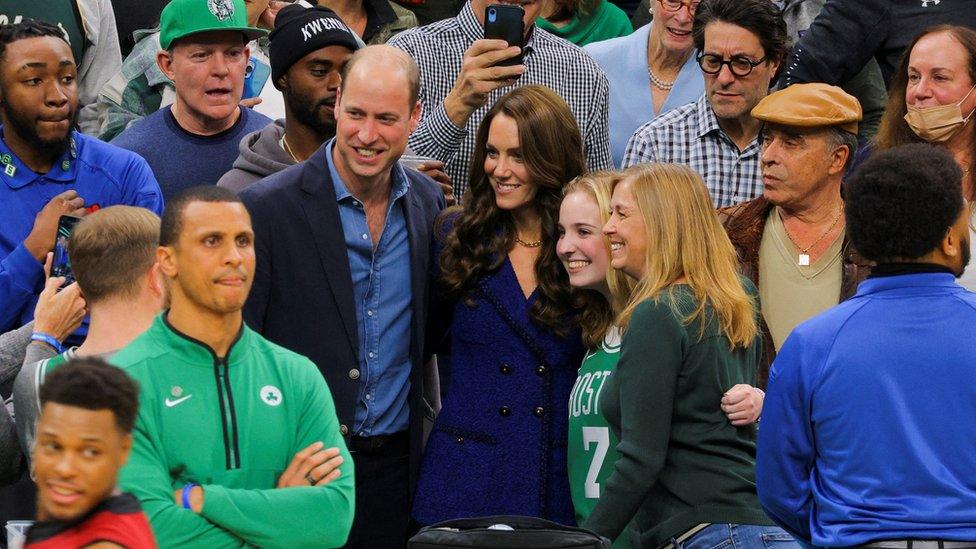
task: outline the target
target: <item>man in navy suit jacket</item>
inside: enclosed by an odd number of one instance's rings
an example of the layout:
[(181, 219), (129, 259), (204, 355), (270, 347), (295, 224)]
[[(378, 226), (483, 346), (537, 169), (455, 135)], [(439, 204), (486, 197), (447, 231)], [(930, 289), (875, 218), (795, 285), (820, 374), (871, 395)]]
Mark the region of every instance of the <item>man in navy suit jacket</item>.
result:
[(446, 204), (440, 187), (426, 176), (400, 166), (398, 161), (420, 116), (418, 68), (406, 54), (386, 46), (371, 46), (358, 51), (346, 64), (336, 105), (337, 134), (308, 159), (248, 187), (240, 194), (251, 213), (256, 237), (257, 271), (244, 316), (249, 325), (273, 341), (311, 358), (323, 373), (333, 393), (341, 426), (356, 464), (356, 517), (347, 547), (404, 547), (409, 533), (410, 493), (419, 460), (424, 419), (434, 414), (426, 394), (435, 394), (436, 386), (425, 386), (424, 329), (427, 314), (434, 219)]

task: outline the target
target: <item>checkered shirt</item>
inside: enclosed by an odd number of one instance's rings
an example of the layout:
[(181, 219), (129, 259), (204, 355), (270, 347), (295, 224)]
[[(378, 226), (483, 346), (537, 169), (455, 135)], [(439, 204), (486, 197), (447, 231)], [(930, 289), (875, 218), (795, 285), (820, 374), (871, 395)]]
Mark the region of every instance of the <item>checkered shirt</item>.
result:
[(469, 170), (479, 126), (491, 107), (499, 98), (519, 85), (540, 84), (549, 87), (562, 97), (570, 107), (580, 127), (588, 169), (612, 169), (613, 164), (609, 146), (608, 113), (608, 80), (594, 60), (580, 48), (537, 27), (532, 30), (525, 47), (524, 62), (526, 70), (515, 85), (495, 90), (490, 95), (485, 105), (474, 111), (465, 128), (458, 128), (447, 115), (442, 103), (455, 84), (461, 68), (464, 53), (473, 42), (483, 38), (484, 30), (467, 1), (457, 16), (398, 34), (387, 43), (409, 53), (420, 67), (420, 100), (423, 106), (421, 123), (408, 140), (413, 153), (437, 158), (445, 163), (445, 171), (453, 180), (456, 196), (461, 197), (469, 182)]
[(635, 132), (628, 143), (623, 161), (623, 167), (641, 163), (658, 162), (687, 164), (702, 176), (716, 208), (724, 207), (754, 199), (762, 195), (763, 188), (760, 164), (761, 143), (758, 137), (741, 152), (720, 126), (704, 94), (697, 101), (666, 113), (646, 123)]

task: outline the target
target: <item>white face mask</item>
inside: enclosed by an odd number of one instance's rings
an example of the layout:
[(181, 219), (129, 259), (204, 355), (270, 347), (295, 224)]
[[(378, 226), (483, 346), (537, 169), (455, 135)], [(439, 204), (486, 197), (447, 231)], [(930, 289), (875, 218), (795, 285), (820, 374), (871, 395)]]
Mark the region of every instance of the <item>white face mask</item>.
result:
[(968, 122), (976, 108), (964, 117), (962, 113), (961, 105), (972, 93), (976, 86), (975, 84), (966, 95), (959, 101), (952, 104), (927, 107), (916, 107), (912, 105), (907, 105), (907, 112), (904, 118), (916, 135), (927, 142), (945, 142), (952, 138)]

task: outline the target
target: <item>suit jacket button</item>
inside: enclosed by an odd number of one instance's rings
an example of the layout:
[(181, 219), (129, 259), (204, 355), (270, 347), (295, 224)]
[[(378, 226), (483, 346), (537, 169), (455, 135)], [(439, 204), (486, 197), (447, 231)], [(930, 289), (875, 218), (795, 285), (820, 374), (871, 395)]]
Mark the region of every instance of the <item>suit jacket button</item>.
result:
[(545, 411), (543, 407), (537, 407), (533, 410), (533, 414), (537, 417), (541, 417), (544, 415)]
[(349, 371), (348, 375), (351, 380), (358, 380), (360, 377), (360, 373), (359, 369), (354, 368)]
[(506, 406), (502, 406), (499, 411), (500, 415), (504, 417), (508, 417), (510, 415), (511, 411), (510, 407)]
[(460, 444), (464, 442), (464, 438), (461, 436), (457, 436), (456, 439), (458, 444)]
[(544, 376), (548, 371), (548, 368), (544, 365), (539, 365), (535, 370), (536, 374), (540, 376)]
[(339, 429), (341, 434), (341, 435), (345, 436), (348, 435), (349, 431), (348, 427), (346, 425), (342, 424)]
[(507, 375), (511, 373), (512, 369), (510, 365), (508, 364), (501, 364), (500, 368), (500, 372), (504, 375)]

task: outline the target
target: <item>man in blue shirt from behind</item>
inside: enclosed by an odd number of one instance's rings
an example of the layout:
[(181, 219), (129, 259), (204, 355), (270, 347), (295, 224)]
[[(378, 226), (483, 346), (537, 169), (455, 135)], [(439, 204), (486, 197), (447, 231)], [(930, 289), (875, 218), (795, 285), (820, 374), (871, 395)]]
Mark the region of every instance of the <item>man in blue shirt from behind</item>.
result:
[(931, 548), (976, 547), (976, 407), (976, 296), (955, 283), (969, 261), (969, 211), (962, 195), (962, 171), (944, 147), (914, 144), (877, 153), (849, 178), (844, 190), (847, 232), (858, 252), (878, 264), (854, 297), (798, 326), (785, 342), (772, 367), (762, 419), (757, 458), (757, 486), (761, 504), (768, 515), (793, 534), (817, 546), (869, 546)]
[(28, 21), (0, 27), (0, 205), (0, 334), (31, 320), (37, 296), (43, 287), (43, 261), (55, 243), (58, 221), (61, 215), (83, 215), (86, 211), (117, 204), (140, 206), (161, 214), (163, 205), (159, 186), (146, 162), (137, 155), (83, 135), (74, 130), (78, 110), (77, 69), (70, 47), (58, 27), (43, 22)]

